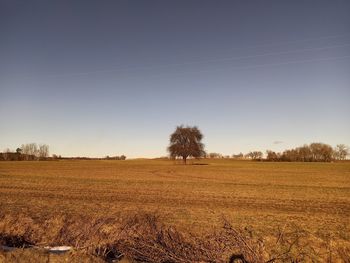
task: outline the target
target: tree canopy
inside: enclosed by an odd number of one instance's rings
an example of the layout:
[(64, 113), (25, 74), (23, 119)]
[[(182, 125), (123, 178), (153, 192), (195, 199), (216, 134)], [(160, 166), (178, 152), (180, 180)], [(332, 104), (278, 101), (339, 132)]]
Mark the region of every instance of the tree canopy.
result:
[(177, 127), (175, 131), (171, 134), (170, 139), (170, 144), (167, 150), (170, 152), (170, 156), (174, 158), (178, 157), (182, 157), (185, 164), (188, 157), (192, 157), (199, 158), (205, 154), (204, 149), (204, 145), (201, 141), (203, 138), (203, 136), (199, 129), (196, 126), (192, 127), (189, 126), (185, 127), (181, 125)]

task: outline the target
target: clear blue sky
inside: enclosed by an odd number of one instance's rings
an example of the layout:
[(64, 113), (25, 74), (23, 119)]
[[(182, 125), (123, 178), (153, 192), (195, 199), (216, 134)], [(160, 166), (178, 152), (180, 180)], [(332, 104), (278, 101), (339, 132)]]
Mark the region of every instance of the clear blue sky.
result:
[(228, 154), (268, 149), (279, 150), (312, 142), (324, 142), (333, 145), (340, 143), (350, 144), (350, 1), (342, 1), (142, 1), (34, 1), (0, 0), (0, 151), (8, 147), (14, 150), (23, 143), (36, 142), (50, 144), (50, 152), (68, 156), (99, 156), (124, 154), (130, 157), (153, 157), (165, 155), (170, 133), (180, 124), (197, 125), (203, 133), (207, 151)]

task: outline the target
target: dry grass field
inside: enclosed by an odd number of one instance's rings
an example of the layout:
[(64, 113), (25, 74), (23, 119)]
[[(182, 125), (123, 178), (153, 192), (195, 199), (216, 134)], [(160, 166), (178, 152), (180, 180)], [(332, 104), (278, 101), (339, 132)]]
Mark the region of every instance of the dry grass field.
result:
[(257, 236), (272, 240), (276, 234), (288, 229), (297, 229), (308, 234), (309, 244), (321, 254), (334, 250), (350, 248), (350, 163), (276, 163), (224, 160), (201, 160), (192, 165), (180, 165), (168, 160), (87, 161), (63, 161), (39, 162), (0, 162), (0, 205), (2, 218), (19, 214), (29, 216), (34, 220), (41, 220), (60, 215), (90, 218), (118, 218), (141, 212), (159, 215), (161, 221), (182, 231), (192, 232), (201, 235), (222, 227), (224, 218), (237, 228), (248, 228)]

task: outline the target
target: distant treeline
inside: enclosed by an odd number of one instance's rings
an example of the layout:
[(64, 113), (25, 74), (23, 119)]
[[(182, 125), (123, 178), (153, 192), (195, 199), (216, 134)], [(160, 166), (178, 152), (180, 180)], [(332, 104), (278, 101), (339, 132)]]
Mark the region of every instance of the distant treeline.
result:
[(282, 152), (276, 152), (271, 150), (267, 150), (265, 157), (263, 152), (259, 151), (251, 151), (245, 154), (242, 153), (230, 155), (223, 155), (219, 153), (206, 153), (203, 158), (216, 159), (245, 159), (259, 161), (274, 161), (297, 162), (330, 162), (336, 160), (345, 160), (349, 154), (349, 148), (343, 144), (339, 144), (333, 148), (330, 145), (322, 143), (311, 143), (311, 144), (298, 147), (293, 149), (289, 149)]
[(29, 144), (22, 144), (22, 146), (21, 147), (16, 149), (16, 151), (12, 151), (8, 148), (3, 151), (5, 152), (0, 153), (0, 160), (4, 160), (15, 161), (28, 160), (26, 161), (39, 160), (46, 160), (49, 156), (49, 146), (45, 144), (27, 143)]
[(330, 145), (322, 143), (311, 143), (311, 144), (284, 151), (282, 153), (269, 150), (265, 153), (267, 154), (266, 159), (268, 161), (286, 161), (293, 162), (297, 161), (302, 162), (330, 162), (336, 160), (345, 160), (349, 152), (348, 147), (343, 144), (340, 144), (333, 148)]
[[(254, 151), (244, 154), (242, 153), (230, 155), (223, 155), (219, 153), (207, 153), (202, 157), (212, 159), (245, 159), (257, 161), (306, 162), (329, 162), (337, 160), (345, 160), (349, 154), (349, 147), (343, 144), (339, 144), (334, 148), (328, 144), (322, 143), (312, 143), (308, 145), (306, 144), (302, 146), (280, 152), (276, 152), (271, 150), (267, 150), (265, 155), (260, 151)], [(0, 153), (0, 161), (20, 161), (24, 160), (28, 161), (41, 160), (60, 160), (58, 159), (67, 160), (126, 160), (126, 155), (116, 156), (107, 156), (102, 158), (82, 157), (62, 157), (59, 155), (54, 154), (49, 158), (49, 145), (43, 144), (29, 143), (31, 144), (22, 144), (22, 146), (14, 151), (9, 150), (11, 149), (5, 149), (4, 152)], [(167, 159), (170, 157), (162, 157)]]
[(286, 150), (282, 152), (277, 152), (270, 150), (266, 151), (265, 159), (263, 152), (259, 151), (252, 151), (246, 154), (242, 153), (230, 156), (225, 156), (218, 153), (212, 153), (206, 154), (205, 158), (222, 158), (245, 159), (249, 159), (257, 161), (274, 161), (297, 162), (330, 162), (336, 160), (345, 160), (349, 154), (349, 148), (343, 144), (339, 144), (334, 148), (328, 144), (322, 143), (312, 143), (308, 145), (306, 144), (302, 146), (295, 148)]
[(27, 143), (29, 144), (23, 144), (14, 151), (12, 151), (8, 148), (1, 152), (0, 153), (0, 161), (24, 161), (47, 160), (60, 160), (58, 159), (67, 160), (125, 160), (126, 156), (124, 155), (111, 157), (107, 156), (103, 158), (77, 157), (63, 157), (60, 155), (53, 154), (50, 158), (49, 153), (49, 146), (45, 144)]
[(52, 159), (56, 159), (69, 160), (126, 160), (126, 156), (125, 155), (117, 156), (110, 157), (108, 156), (102, 158), (92, 157), (64, 157), (52, 155), (54, 156), (50, 158)]
[(106, 158), (102, 158), (102, 159), (109, 160), (125, 160), (126, 158), (126, 156), (124, 155), (120, 155), (122, 156), (111, 156), (113, 157), (108, 156), (104, 157)]

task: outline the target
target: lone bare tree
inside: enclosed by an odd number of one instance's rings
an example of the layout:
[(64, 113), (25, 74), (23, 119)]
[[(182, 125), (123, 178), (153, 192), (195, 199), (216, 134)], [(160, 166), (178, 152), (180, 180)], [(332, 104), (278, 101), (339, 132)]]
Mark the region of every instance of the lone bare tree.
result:
[(187, 157), (195, 157), (197, 158), (202, 156), (205, 154), (204, 149), (204, 145), (201, 141), (203, 138), (203, 136), (199, 129), (196, 126), (192, 127), (189, 126), (185, 127), (182, 125), (177, 127), (175, 131), (170, 137), (170, 144), (168, 148), (171, 157), (175, 158), (176, 157), (182, 157), (183, 161), (186, 164)]

